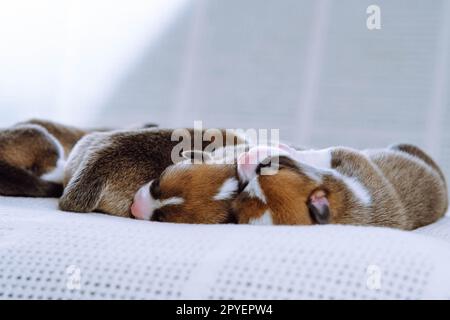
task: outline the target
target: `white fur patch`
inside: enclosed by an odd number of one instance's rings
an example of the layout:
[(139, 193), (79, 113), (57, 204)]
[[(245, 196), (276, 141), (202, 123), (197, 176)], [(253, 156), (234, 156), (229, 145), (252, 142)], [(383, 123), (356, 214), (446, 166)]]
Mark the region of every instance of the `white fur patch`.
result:
[(249, 196), (257, 198), (263, 202), (263, 203), (267, 203), (266, 198), (259, 184), (258, 177), (256, 177), (250, 181), (244, 190), (245, 191), (249, 194)]
[(184, 199), (180, 197), (173, 197), (162, 200), (156, 199), (158, 200), (153, 199), (150, 195), (150, 202), (149, 204), (151, 209), (150, 210), (151, 213), (149, 219), (153, 216), (153, 212), (156, 210), (168, 205), (179, 205), (184, 203)]
[(248, 224), (257, 225), (273, 225), (273, 221), (271, 212), (269, 211), (271, 210), (266, 210), (264, 213), (264, 214), (257, 218), (250, 218)]
[(372, 200), (371, 196), (369, 192), (356, 178), (347, 176), (341, 175), (341, 177), (343, 181), (349, 188), (353, 193), (358, 200), (364, 205), (366, 206), (370, 205)]
[(298, 161), (298, 166), (302, 172), (306, 175), (312, 180), (317, 181), (315, 182), (321, 183), (322, 180), (321, 175), (323, 173), (330, 172), (333, 170), (327, 169), (319, 169), (315, 167), (313, 167), (307, 164), (303, 164), (299, 162)]
[(67, 163), (61, 158), (57, 160), (56, 167), (52, 170), (42, 175), (41, 174), (41, 179), (57, 183), (61, 183), (63, 182), (64, 174), (65, 163)]
[(183, 198), (179, 197), (172, 197), (165, 199), (162, 200), (158, 199), (154, 199), (149, 192), (151, 184), (155, 181), (153, 179), (149, 184), (144, 186), (144, 192), (148, 193), (147, 201), (149, 201), (150, 213), (151, 211), (150, 219), (155, 210), (167, 205), (178, 205), (183, 204), (185, 200)]
[(237, 192), (238, 188), (238, 181), (234, 178), (228, 178), (223, 184), (220, 189), (218, 193), (212, 198), (215, 200), (225, 200), (233, 198), (233, 195)]
[(180, 197), (173, 197), (169, 198), (161, 200), (155, 200), (159, 202), (159, 208), (168, 205), (179, 205), (184, 203), (184, 199)]

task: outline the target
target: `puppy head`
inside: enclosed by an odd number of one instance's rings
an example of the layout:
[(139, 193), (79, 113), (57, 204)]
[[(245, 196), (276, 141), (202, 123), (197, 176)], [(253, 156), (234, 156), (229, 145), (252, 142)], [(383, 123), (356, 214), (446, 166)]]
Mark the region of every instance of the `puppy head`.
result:
[[(286, 149), (280, 149), (277, 156), (275, 150), (271, 150), (272, 155), (253, 166), (237, 164), (239, 177), (247, 180), (248, 184), (233, 202), (232, 208), (239, 223), (260, 224), (298, 224), (305, 225), (330, 223), (334, 217), (331, 208), (338, 199), (333, 191), (333, 182), (328, 180), (331, 178), (323, 174), (317, 169), (293, 160)], [(250, 150), (246, 157), (251, 157), (259, 150)]]
[(61, 182), (63, 177), (64, 159), (64, 151), (60, 143), (44, 128), (38, 125), (30, 124), (24, 124), (7, 129), (0, 132), (0, 159), (11, 165), (28, 171), (35, 175), (40, 177), (45, 180), (56, 182)]
[(160, 177), (141, 187), (135, 195), (131, 210), (132, 215), (139, 219), (168, 222), (189, 223), (226, 223), (233, 222), (230, 218), (234, 217), (230, 214), (231, 202), (235, 197), (238, 191), (238, 181), (236, 175), (236, 169), (234, 165), (220, 164), (201, 164), (179, 163), (167, 168)]

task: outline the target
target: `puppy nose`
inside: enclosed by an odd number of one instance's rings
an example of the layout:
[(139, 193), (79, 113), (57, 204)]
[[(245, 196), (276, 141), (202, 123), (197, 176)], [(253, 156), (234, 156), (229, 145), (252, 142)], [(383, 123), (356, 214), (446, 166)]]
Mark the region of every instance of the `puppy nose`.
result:
[(151, 205), (151, 201), (149, 189), (150, 183), (148, 183), (141, 187), (136, 193), (134, 197), (132, 206), (131, 207), (131, 212), (134, 217), (138, 219), (144, 220), (148, 220), (151, 218), (152, 210)]

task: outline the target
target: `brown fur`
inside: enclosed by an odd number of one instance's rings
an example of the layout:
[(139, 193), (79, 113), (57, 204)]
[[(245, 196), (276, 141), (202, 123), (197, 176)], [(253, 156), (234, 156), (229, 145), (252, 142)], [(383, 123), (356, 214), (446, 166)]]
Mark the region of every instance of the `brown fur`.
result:
[(44, 180), (40, 178), (43, 174), (50, 172), (54, 169), (59, 158), (64, 158), (64, 149), (68, 152), (73, 144), (73, 141), (78, 139), (83, 133), (83, 131), (68, 127), (52, 122), (34, 119), (26, 122), (19, 123), (14, 126), (0, 131), (0, 170), (1, 174), (0, 183), (0, 194), (10, 196), (49, 197), (59, 197), (62, 193), (62, 184)]
[[(62, 195), (63, 187), (61, 182), (53, 182), (42, 179), (41, 176), (55, 169), (58, 159), (65, 159), (77, 141), (87, 133), (91, 131), (68, 126), (50, 121), (38, 119), (31, 119), (0, 131), (0, 194), (10, 196), (43, 197), (58, 197)], [(95, 130), (107, 130), (105, 129), (92, 129)]]
[(102, 129), (89, 130), (85, 130), (77, 128), (70, 126), (64, 125), (50, 121), (39, 119), (32, 119), (23, 123), (19, 123), (18, 125), (27, 124), (32, 124), (40, 126), (46, 129), (48, 133), (55, 137), (61, 144), (63, 146), (66, 157), (70, 152), (77, 141), (83, 137), (87, 133), (93, 131), (98, 131)]
[[(189, 170), (177, 169), (175, 173), (167, 170), (163, 173), (160, 179), (160, 195), (157, 199), (161, 200), (173, 197), (179, 197), (184, 199), (185, 203), (176, 206), (172, 205), (165, 206), (159, 209), (157, 213), (153, 215), (153, 220), (159, 221), (185, 223), (194, 223), (199, 220), (205, 223), (216, 223), (217, 220), (226, 222), (230, 219), (231, 200), (213, 200), (214, 196), (227, 178), (235, 175), (235, 169), (233, 165), (222, 165), (208, 164), (206, 165), (192, 165)], [(205, 176), (211, 177), (208, 182), (208, 188), (201, 187)], [(189, 186), (179, 181), (189, 181)], [(192, 214), (186, 214), (187, 211)]]
[(5, 162), (11, 165), (31, 172), (39, 176), (53, 169), (59, 157), (58, 148), (58, 142), (50, 136), (47, 130), (37, 125), (26, 124), (3, 130), (0, 134), (0, 159)]
[(161, 187), (157, 197), (151, 196), (156, 200), (161, 200), (173, 197), (179, 197), (183, 199), (183, 203), (178, 205), (168, 205), (161, 208), (152, 216), (152, 220), (167, 222), (200, 223), (216, 224), (217, 223), (232, 223), (236, 222), (236, 218), (233, 212), (232, 203), (239, 190), (239, 186), (230, 198), (222, 199), (218, 200), (214, 198), (219, 192), (221, 188), (227, 180), (231, 178), (238, 182), (238, 178), (236, 168), (236, 158), (242, 153), (248, 150), (248, 145), (244, 139), (238, 138), (232, 145), (228, 144), (223, 148), (218, 149), (210, 153), (206, 152), (208, 156), (203, 163), (198, 164), (186, 163), (180, 163), (169, 166), (156, 180)]

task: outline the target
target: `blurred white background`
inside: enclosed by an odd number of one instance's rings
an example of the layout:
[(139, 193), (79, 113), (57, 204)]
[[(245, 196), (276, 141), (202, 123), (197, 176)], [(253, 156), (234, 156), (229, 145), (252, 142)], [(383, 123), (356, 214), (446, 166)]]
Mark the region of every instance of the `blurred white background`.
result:
[[(0, 2), (0, 125), (5, 126), (30, 117), (48, 118), (75, 125), (127, 125), (143, 122), (156, 122), (164, 126), (192, 126), (194, 120), (203, 120), (205, 126), (220, 126), (228, 128), (280, 128), (282, 138), (297, 144), (318, 147), (337, 144), (359, 147), (376, 147), (399, 141), (415, 143), (423, 147), (445, 166), (448, 174), (450, 167), (450, 130), (446, 129), (450, 118), (450, 63), (450, 0), (266, 0), (140, 0), (118, 1), (19, 0)], [(371, 30), (366, 28), (366, 8), (373, 3), (381, 7), (381, 30)]]
[(1, 125), (5, 126), (29, 117), (51, 118), (59, 121), (81, 125), (89, 124), (95, 121), (100, 110), (135, 61), (158, 40), (162, 33), (179, 13), (186, 0), (134, 0), (130, 1), (106, 0), (15, 0), (0, 2), (0, 91)]

